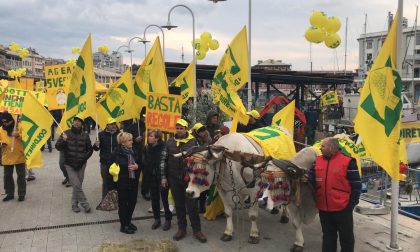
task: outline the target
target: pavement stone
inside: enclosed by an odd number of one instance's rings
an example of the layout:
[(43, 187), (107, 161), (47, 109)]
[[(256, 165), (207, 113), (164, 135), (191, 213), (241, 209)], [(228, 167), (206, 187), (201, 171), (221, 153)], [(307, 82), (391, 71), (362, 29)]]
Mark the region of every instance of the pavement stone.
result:
[[(44, 167), (40, 169), (35, 169), (36, 179), (27, 183), (27, 195), (24, 202), (18, 202), (17, 199), (7, 202), (0, 202), (0, 231), (18, 230), (25, 228), (33, 228), (112, 220), (119, 220), (117, 211), (106, 212), (94, 210), (101, 200), (101, 182), (98, 153), (94, 152), (93, 156), (88, 160), (83, 188), (93, 211), (88, 214), (83, 212), (75, 213), (71, 211), (71, 195), (72, 189), (64, 187), (61, 183), (63, 176), (58, 167), (58, 152), (54, 149), (52, 153), (44, 152)], [(153, 219), (139, 220), (133, 222), (140, 228), (135, 235), (127, 235), (119, 232), (120, 222), (58, 228), (5, 234), (0, 234), (0, 252), (9, 251), (97, 251), (103, 242), (117, 242), (122, 243), (135, 239), (157, 240), (162, 239), (171, 239), (176, 230), (176, 216), (172, 221), (172, 228), (166, 232), (161, 229), (151, 230)], [(203, 245), (193, 238), (191, 229), (187, 228), (187, 237), (177, 243), (180, 251), (198, 251), (202, 252), (213, 251), (231, 252), (236, 251), (287, 251), (292, 245), (294, 237), (294, 232), (291, 224), (280, 224), (280, 215), (272, 215), (265, 211), (260, 211), (258, 225), (260, 232), (260, 243), (256, 245), (247, 244), (250, 226), (246, 210), (237, 210), (234, 216), (234, 238), (231, 242), (225, 243), (219, 240), (225, 228), (225, 220), (222, 216), (213, 221), (207, 221), (202, 218), (202, 231), (208, 236), (208, 242)], [(389, 215), (379, 216), (365, 216), (355, 213), (354, 219), (356, 242), (356, 251), (387, 251), (385, 247), (389, 243), (390, 219)], [(399, 244), (405, 251), (419, 252), (417, 243), (420, 239), (420, 222), (400, 215), (399, 220)], [(304, 227), (305, 251), (321, 251), (321, 242), (322, 234), (318, 217), (313, 223)], [(140, 195), (133, 217), (152, 216), (146, 211), (152, 204), (143, 200)], [(0, 172), (0, 187), (3, 188), (3, 172)], [(93, 132), (90, 137), (95, 137)]]

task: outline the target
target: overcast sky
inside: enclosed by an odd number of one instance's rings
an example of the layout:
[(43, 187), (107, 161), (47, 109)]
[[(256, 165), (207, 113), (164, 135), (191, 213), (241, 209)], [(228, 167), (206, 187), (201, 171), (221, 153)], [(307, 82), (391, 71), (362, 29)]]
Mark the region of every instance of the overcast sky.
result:
[[(82, 47), (88, 33), (92, 33), (93, 48), (95, 52), (98, 46), (105, 44), (113, 51), (121, 45), (127, 44), (129, 39), (135, 36), (143, 37), (144, 28), (150, 24), (162, 25), (166, 24), (169, 9), (176, 4), (185, 4), (194, 11), (196, 26), (196, 36), (207, 30), (221, 43), (219, 49), (208, 53), (206, 58), (198, 63), (207, 64), (218, 64), (221, 56), (228, 43), (243, 26), (248, 24), (248, 0), (227, 0), (216, 4), (208, 0), (68, 0), (61, 1), (53, 0), (0, 0), (0, 44), (8, 45), (12, 42), (17, 42), (23, 47), (34, 47), (42, 56), (68, 59), (76, 57), (71, 54), (71, 47)], [(354, 70), (358, 64), (358, 44), (356, 39), (363, 33), (364, 14), (367, 13), (367, 33), (385, 30), (387, 26), (387, 11), (395, 13), (398, 5), (398, 0), (297, 0), (293, 1), (275, 0), (252, 0), (252, 65), (258, 60), (275, 59), (292, 64), (292, 70), (306, 70), (310, 69), (309, 44), (303, 36), (309, 25), (309, 17), (313, 10), (320, 10), (331, 16), (337, 16), (343, 23), (339, 33), (342, 38), (342, 45), (335, 50), (326, 48), (324, 44), (312, 45), (313, 70), (344, 70), (344, 48), (345, 18), (348, 17), (348, 49), (347, 70)], [(185, 8), (178, 7), (171, 13), (171, 21), (180, 27), (169, 31), (165, 30), (165, 61), (181, 62), (181, 48), (184, 47), (185, 63), (192, 60), (192, 18)], [(404, 16), (408, 18), (409, 27), (414, 24), (415, 10), (418, 0), (405, 0), (404, 5)], [(144, 45), (135, 41), (132, 45), (133, 53), (133, 63), (139, 64), (144, 57)], [(156, 28), (150, 28), (145, 36), (152, 41), (162, 33)], [(125, 64), (130, 62), (129, 54), (123, 52)]]

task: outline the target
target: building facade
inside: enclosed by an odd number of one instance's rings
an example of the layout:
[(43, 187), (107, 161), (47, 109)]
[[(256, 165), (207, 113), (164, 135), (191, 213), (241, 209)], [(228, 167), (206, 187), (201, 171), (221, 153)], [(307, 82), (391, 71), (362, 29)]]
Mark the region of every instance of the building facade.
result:
[[(407, 27), (407, 21), (403, 22), (402, 41), (402, 45), (401, 52), (403, 53), (402, 70), (400, 74), (403, 82), (403, 90), (416, 105), (420, 96), (420, 26), (414, 27)], [(367, 74), (374, 62), (386, 38), (388, 31), (382, 31), (378, 32), (375, 32), (363, 34), (357, 39), (359, 43), (359, 65), (357, 86), (361, 87)], [(392, 23), (392, 15), (389, 23)]]

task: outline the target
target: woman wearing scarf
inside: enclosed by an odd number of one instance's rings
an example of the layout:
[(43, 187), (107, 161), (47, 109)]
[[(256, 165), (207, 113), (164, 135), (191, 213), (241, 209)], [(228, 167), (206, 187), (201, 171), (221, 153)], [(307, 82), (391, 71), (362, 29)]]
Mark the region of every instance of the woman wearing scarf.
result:
[(120, 169), (118, 176), (118, 179), (114, 185), (116, 186), (118, 193), (118, 204), (119, 208), (118, 212), (121, 225), (120, 231), (127, 234), (132, 234), (138, 229), (131, 221), (137, 200), (138, 185), (139, 177), (139, 171), (137, 163), (137, 154), (134, 152), (132, 147), (133, 143), (133, 136), (129, 133), (123, 132), (118, 134), (117, 139), (118, 145), (115, 150), (111, 155), (110, 160), (110, 164), (115, 163), (119, 165)]

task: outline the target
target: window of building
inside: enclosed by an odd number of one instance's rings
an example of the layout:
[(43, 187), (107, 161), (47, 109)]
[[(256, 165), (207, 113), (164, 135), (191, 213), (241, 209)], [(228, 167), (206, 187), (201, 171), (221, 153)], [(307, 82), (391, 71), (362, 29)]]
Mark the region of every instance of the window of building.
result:
[(420, 45), (420, 34), (416, 34), (416, 45)]
[(372, 49), (373, 45), (372, 41), (366, 41), (366, 49)]
[(420, 68), (414, 68), (414, 78), (419, 78), (420, 76)]

